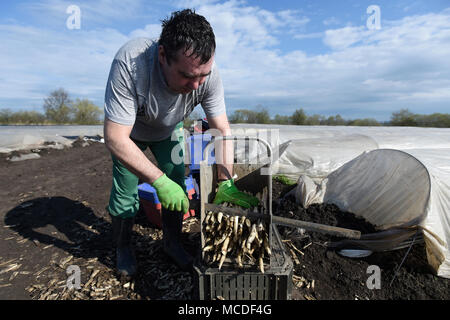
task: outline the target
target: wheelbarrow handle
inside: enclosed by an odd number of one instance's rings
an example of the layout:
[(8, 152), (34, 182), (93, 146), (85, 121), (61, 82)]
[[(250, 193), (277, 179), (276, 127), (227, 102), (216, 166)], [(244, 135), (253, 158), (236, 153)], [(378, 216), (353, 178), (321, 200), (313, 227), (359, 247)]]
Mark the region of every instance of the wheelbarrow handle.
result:
[[(308, 231), (337, 236), (352, 239), (361, 239), (361, 232), (357, 230), (349, 229), (304, 221), (294, 219), (286, 218), (272, 215), (272, 222), (273, 224), (296, 228), (302, 228)], [(247, 212), (243, 210), (238, 208), (234, 208), (226, 207), (214, 204), (206, 203), (205, 206), (206, 211), (221, 212), (228, 214), (240, 216), (245, 216), (250, 218), (263, 219), (269, 219), (271, 218), (267, 215), (255, 212)]]

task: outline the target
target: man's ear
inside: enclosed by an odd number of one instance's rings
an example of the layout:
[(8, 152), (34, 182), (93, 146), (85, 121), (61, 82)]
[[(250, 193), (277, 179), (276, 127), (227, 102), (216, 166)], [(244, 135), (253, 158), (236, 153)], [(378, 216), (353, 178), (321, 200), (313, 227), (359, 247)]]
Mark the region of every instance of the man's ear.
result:
[(163, 46), (161, 45), (159, 45), (158, 50), (158, 57), (159, 63), (164, 65), (165, 64), (167, 63), (167, 57)]

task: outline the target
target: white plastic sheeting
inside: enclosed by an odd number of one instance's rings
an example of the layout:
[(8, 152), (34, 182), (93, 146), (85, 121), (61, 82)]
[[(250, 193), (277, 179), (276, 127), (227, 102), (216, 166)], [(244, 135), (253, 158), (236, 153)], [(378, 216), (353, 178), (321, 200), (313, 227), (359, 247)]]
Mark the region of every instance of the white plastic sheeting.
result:
[[(370, 247), (384, 249), (414, 235), (418, 226), (424, 233), (428, 260), (438, 276), (450, 278), (450, 129), (398, 127), (315, 127), (260, 125), (247, 125), (232, 125), (232, 134), (267, 137), (273, 148), (278, 144), (291, 140), (291, 144), (281, 156), (274, 167), (275, 173), (287, 175), (299, 180), (295, 193), (298, 201), (306, 205), (323, 202), (334, 203), (344, 210), (362, 216), (379, 228), (379, 234), (368, 235), (361, 243)], [(242, 145), (237, 151), (242, 154)], [(269, 135), (264, 131), (272, 131)]]
[(352, 134), (345, 137), (345, 140), (341, 137), (335, 137), (303, 139), (292, 139), (291, 144), (281, 156), (278, 165), (277, 171), (291, 177), (296, 177), (300, 174), (306, 174), (312, 178), (323, 178), (331, 171), (338, 169), (345, 162), (356, 157), (365, 151), (375, 149), (379, 146), (373, 139), (362, 135)]
[[(45, 142), (50, 143), (54, 143), (59, 145), (68, 146), (73, 142), (73, 139), (79, 136), (90, 136), (103, 135), (103, 125), (87, 126), (70, 126), (56, 125), (54, 126), (0, 126), (0, 153), (7, 153), (16, 150), (31, 149), (41, 147)], [(67, 138), (68, 137), (72, 138), (72, 140)]]
[(362, 216), (378, 228), (383, 230), (394, 227), (413, 226), (418, 224), (425, 218), (427, 205), (429, 201), (431, 184), (427, 170), (422, 163), (408, 154), (401, 151), (389, 149), (380, 149), (365, 153), (345, 164), (337, 170), (328, 175), (325, 190), (323, 190), (323, 202), (336, 204), (340, 207)]

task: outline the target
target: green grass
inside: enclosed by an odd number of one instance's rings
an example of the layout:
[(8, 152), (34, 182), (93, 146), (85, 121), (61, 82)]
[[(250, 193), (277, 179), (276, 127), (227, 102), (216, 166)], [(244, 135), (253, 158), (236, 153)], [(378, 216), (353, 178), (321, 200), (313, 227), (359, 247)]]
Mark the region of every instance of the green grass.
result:
[(287, 177), (283, 175), (275, 175), (273, 178), (274, 180), (279, 182), (285, 185), (289, 185), (288, 186), (296, 184), (296, 182)]

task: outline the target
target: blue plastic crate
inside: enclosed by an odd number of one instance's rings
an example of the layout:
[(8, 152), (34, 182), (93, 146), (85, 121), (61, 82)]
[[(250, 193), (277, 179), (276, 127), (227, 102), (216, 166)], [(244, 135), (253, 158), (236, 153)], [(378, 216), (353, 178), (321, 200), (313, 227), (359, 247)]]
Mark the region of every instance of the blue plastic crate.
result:
[(158, 199), (156, 191), (154, 187), (147, 183), (143, 183), (139, 185), (138, 186), (138, 192), (139, 198), (141, 198), (149, 201), (156, 204), (160, 203), (159, 199)]
[(186, 177), (185, 182), (186, 187), (186, 191), (194, 190), (195, 189), (194, 186), (193, 179), (191, 175), (190, 175)]
[[(157, 195), (156, 190), (156, 189), (149, 184), (147, 183), (143, 183), (139, 185), (138, 186), (138, 192), (139, 198), (147, 200), (155, 204), (159, 204), (160, 202)], [(186, 191), (189, 195), (195, 193), (194, 183), (193, 180), (192, 176), (187, 176), (185, 179)]]
[[(211, 141), (212, 137), (210, 134), (194, 134), (189, 137), (188, 142), (190, 153), (190, 168), (191, 172), (195, 172), (200, 170), (200, 161), (204, 160), (203, 157), (203, 151), (207, 144)], [(211, 148), (211, 153), (209, 156), (209, 164), (215, 163), (215, 157), (214, 148)]]

